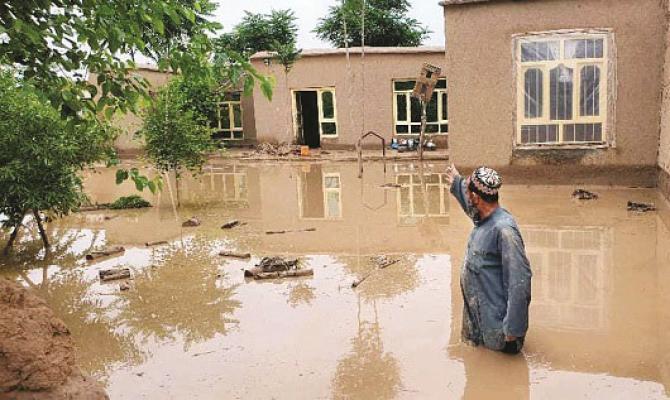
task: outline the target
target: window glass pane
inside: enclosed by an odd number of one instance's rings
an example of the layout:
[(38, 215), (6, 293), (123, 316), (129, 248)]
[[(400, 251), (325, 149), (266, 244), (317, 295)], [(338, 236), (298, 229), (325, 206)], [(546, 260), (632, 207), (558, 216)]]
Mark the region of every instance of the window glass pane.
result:
[(521, 144), (547, 143), (558, 142), (558, 125), (523, 125), (521, 129)]
[(437, 89), (446, 89), (447, 85), (446, 79), (439, 79), (435, 87)]
[(243, 131), (241, 131), (237, 130), (239, 131), (233, 131), (233, 138), (236, 139), (243, 139)]
[(427, 121), (430, 122), (437, 122), (438, 120), (438, 107), (437, 100), (438, 102), (437, 92), (433, 92), (433, 93), (430, 100), (426, 106), (426, 111)]
[(243, 127), (242, 126), (242, 116), (241, 105), (239, 104), (233, 104), (233, 107), (234, 127), (239, 128)]
[(426, 133), (438, 133), (439, 131), (439, 125), (437, 124), (427, 124), (426, 127)]
[(402, 134), (404, 133), (408, 133), (409, 131), (409, 127), (406, 125), (396, 125), (396, 133)]
[(334, 118), (334, 108), (333, 93), (329, 91), (322, 92), (322, 105), (323, 109), (322, 112), (324, 118)]
[(441, 119), (445, 121), (448, 120), (448, 101), (447, 92), (441, 93), (442, 108), (442, 112)]
[(394, 89), (397, 91), (405, 91), (409, 90), (409, 91), (413, 90), (413, 89), (415, 85), (415, 81), (397, 81), (395, 82), (394, 83)]
[(411, 128), (411, 133), (420, 133), (421, 127), (420, 125), (412, 125)]
[(397, 120), (399, 121), (407, 121), (407, 95), (405, 94), (396, 94), (396, 98)]
[(340, 200), (339, 191), (327, 191), (326, 194), (326, 207), (327, 217), (334, 218), (340, 218)]
[(602, 123), (596, 123), (594, 124), (566, 124), (563, 129), (563, 140), (567, 142), (599, 142), (603, 141), (602, 136)]
[(573, 69), (565, 67), (564, 65), (560, 65), (550, 71), (550, 120), (571, 120), (573, 115), (572, 108), (573, 82)]
[(228, 92), (224, 94), (224, 100), (227, 101), (240, 101), (241, 97), (241, 93), (239, 92)]
[(596, 66), (586, 66), (582, 68), (580, 75), (581, 82), (580, 103), (580, 114), (583, 116), (598, 116), (600, 112), (599, 105), (600, 69)]
[(337, 176), (326, 176), (324, 180), (324, 184), (326, 188), (339, 188), (340, 186), (339, 177)]
[(322, 126), (323, 135), (335, 135), (337, 134), (336, 123), (330, 122), (326, 122), (321, 124)]
[(534, 41), (530, 42), (521, 43), (521, 62), (526, 62), (552, 60), (556, 60), (559, 55), (559, 41), (547, 41), (543, 42), (539, 41)]
[(442, 124), (441, 123), (440, 128), (441, 133), (448, 133), (448, 124)]
[(221, 105), (220, 112), (220, 126), (225, 129), (230, 129), (231, 125), (230, 123), (229, 104), (225, 103)]
[(420, 122), (421, 120), (421, 113), (422, 113), (420, 101), (412, 96), (411, 101), (411, 121), (414, 122)]
[(524, 112), (525, 118), (538, 118), (542, 116), (543, 82), (543, 75), (541, 69), (534, 68), (526, 71), (524, 75), (524, 85), (525, 89), (524, 104)]
[(602, 58), (604, 53), (603, 49), (604, 43), (604, 39), (572, 39), (565, 41), (565, 57), (570, 59), (579, 58)]

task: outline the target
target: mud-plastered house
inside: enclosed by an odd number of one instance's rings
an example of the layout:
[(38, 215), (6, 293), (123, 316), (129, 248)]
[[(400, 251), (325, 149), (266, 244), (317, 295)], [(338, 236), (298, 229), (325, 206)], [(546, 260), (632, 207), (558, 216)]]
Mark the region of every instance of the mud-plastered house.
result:
[(664, 66), (667, 4), (658, 0), (448, 0), (440, 3), (444, 11), (446, 42), (446, 75), (449, 79), (450, 156), (458, 164), (472, 166), (483, 164), (545, 178), (549, 181), (597, 181), (605, 183), (655, 185), (658, 174), (660, 142), (667, 155), (667, 138), (660, 140), (661, 99)]

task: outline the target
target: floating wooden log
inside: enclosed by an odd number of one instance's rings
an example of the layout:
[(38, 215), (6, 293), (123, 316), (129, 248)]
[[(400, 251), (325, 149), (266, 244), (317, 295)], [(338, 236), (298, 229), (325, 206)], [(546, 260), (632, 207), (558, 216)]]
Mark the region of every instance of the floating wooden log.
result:
[(240, 225), (240, 221), (236, 220), (232, 220), (228, 222), (227, 222), (221, 226), (221, 229), (232, 229), (232, 228), (237, 226)]
[(258, 280), (273, 279), (292, 277), (313, 276), (314, 274), (313, 269), (297, 269), (293, 270), (284, 271), (264, 272), (259, 272), (252, 275), (254, 279)]
[(237, 258), (246, 259), (251, 257), (251, 253), (241, 253), (226, 251), (221, 251), (219, 254), (220, 256), (227, 257)]
[(129, 279), (131, 275), (130, 274), (130, 270), (127, 268), (119, 268), (121, 269), (100, 270), (99, 273), (100, 280), (104, 282), (113, 280), (124, 279)]
[(269, 235), (276, 234), (294, 233), (301, 232), (312, 232), (316, 231), (316, 228), (306, 228), (308, 229), (294, 230), (290, 230), (270, 231), (266, 231), (265, 233)]
[(118, 254), (125, 252), (125, 248), (121, 246), (113, 246), (115, 247), (110, 247), (99, 250), (93, 251), (85, 256), (87, 260), (92, 260), (113, 255)]
[(146, 247), (150, 247), (155, 246), (168, 244), (168, 242), (166, 241), (153, 241), (151, 242), (146, 242), (145, 245)]

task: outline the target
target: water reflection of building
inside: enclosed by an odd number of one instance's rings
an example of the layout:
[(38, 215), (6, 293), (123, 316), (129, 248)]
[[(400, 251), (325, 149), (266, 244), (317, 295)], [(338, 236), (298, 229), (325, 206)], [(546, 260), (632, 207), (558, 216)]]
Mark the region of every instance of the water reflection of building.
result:
[(414, 172), (410, 169), (405, 168), (399, 169), (397, 165), (395, 170), (399, 170), (395, 178), (395, 183), (401, 186), (397, 192), (397, 211), (400, 224), (414, 225), (420, 218), (429, 218), (436, 219), (442, 223), (448, 223), (448, 218), (449, 204), (448, 200), (449, 194), (449, 187), (446, 182), (446, 175), (441, 173), (423, 172), (423, 180), (422, 177), (422, 172)]
[(534, 226), (522, 227), (528, 255), (533, 271), (533, 296), (534, 322), (547, 328), (557, 329), (592, 330), (606, 328), (608, 321), (606, 317), (607, 304), (606, 293), (609, 288), (609, 275), (610, 271), (607, 267), (611, 242), (611, 232), (605, 228), (546, 228)]
[(342, 218), (342, 209), (341, 178), (340, 173), (336, 172), (327, 173), (320, 168), (311, 168), (299, 172), (298, 189), (299, 217), (302, 219), (337, 219)]
[(242, 166), (235, 164), (230, 165), (208, 165), (205, 169), (204, 173), (201, 177), (184, 179), (182, 181), (184, 196), (187, 204), (193, 204), (214, 203), (228, 207), (241, 208), (249, 208), (249, 203), (248, 170), (246, 166)]

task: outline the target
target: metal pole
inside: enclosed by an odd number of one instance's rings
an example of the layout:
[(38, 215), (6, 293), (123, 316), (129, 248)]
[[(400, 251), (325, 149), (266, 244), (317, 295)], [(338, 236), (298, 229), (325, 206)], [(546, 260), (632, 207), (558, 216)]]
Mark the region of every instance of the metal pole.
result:
[(419, 139), (419, 160), (423, 162), (423, 149), (424, 135), (426, 127), (427, 120), (426, 113), (426, 101), (423, 99), (420, 100), (421, 104), (422, 113), (421, 120), (421, 127)]

